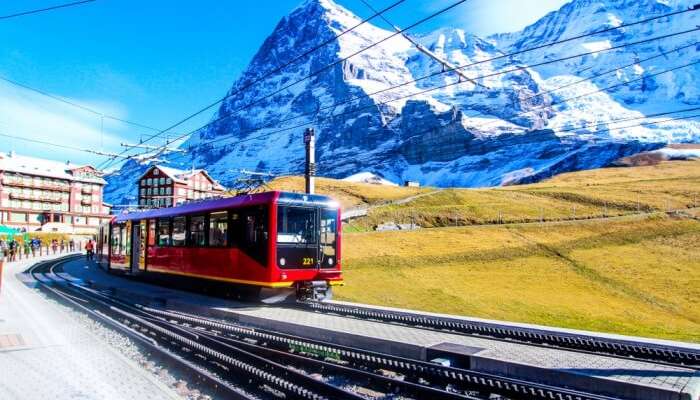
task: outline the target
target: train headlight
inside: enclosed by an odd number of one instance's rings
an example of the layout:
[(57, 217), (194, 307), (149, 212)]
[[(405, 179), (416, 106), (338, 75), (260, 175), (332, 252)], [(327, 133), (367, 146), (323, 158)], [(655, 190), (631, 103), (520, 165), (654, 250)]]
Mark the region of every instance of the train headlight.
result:
[(286, 263), (286, 259), (283, 257), (279, 259), (279, 263), (281, 266), (285, 266)]
[(329, 257), (328, 259), (328, 263), (329, 265), (333, 265), (334, 263), (334, 261), (332, 257)]
[(282, 273), (280, 277), (281, 277), (282, 280), (286, 280), (287, 279), (287, 275), (286, 273)]

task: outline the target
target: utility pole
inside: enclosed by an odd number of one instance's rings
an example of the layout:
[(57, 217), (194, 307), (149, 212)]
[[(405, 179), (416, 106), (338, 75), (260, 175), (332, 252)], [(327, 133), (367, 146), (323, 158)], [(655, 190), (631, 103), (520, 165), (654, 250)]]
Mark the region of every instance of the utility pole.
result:
[(306, 151), (305, 180), (305, 185), (306, 193), (314, 195), (316, 166), (315, 163), (315, 133), (313, 128), (307, 128), (304, 133), (304, 140)]

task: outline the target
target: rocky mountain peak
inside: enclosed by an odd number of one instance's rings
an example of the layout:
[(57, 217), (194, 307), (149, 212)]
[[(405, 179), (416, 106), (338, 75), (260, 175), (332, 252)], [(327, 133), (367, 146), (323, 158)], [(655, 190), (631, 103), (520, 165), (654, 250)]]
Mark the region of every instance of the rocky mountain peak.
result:
[[(697, 13), (688, 13), (591, 37), (495, 61), (496, 57), (565, 38), (689, 7), (689, 0), (648, 1), (622, 0), (574, 0), (520, 31), (481, 38), (459, 29), (446, 28), (412, 38), (463, 73), (458, 75), (399, 35), (375, 46), (393, 33), (367, 22), (332, 41), (333, 37), (362, 21), (353, 13), (330, 0), (307, 0), (281, 20), (229, 91), (229, 95), (214, 116), (215, 121), (186, 141), (187, 157), (169, 157), (173, 167), (205, 167), (218, 181), (229, 185), (237, 176), (235, 170), (245, 169), (288, 174), (300, 173), (303, 168), (303, 128), (316, 128), (318, 171), (319, 175), (342, 178), (366, 170), (394, 181), (415, 180), (424, 184), (442, 186), (487, 186), (535, 181), (561, 172), (606, 166), (618, 158), (671, 142), (700, 141), (700, 124), (694, 119), (633, 126), (646, 115), (700, 104), (699, 65), (659, 76), (655, 73), (698, 59), (697, 35), (687, 35), (606, 52), (612, 46), (692, 28), (699, 24)], [(130, 187), (129, 174), (114, 174), (106, 191), (106, 200), (122, 205)], [(251, 82), (326, 41), (330, 42), (253, 86)], [(583, 52), (592, 54), (536, 67), (527, 66)], [(626, 118), (630, 127), (614, 122)]]

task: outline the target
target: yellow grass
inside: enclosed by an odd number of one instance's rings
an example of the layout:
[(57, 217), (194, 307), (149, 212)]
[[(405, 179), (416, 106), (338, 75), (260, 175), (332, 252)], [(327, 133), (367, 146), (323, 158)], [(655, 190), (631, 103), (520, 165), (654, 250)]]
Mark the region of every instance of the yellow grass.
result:
[[(342, 207), (347, 208), (371, 204), (376, 204), (409, 197), (424, 192), (432, 190), (428, 188), (417, 188), (377, 185), (363, 183), (347, 182), (340, 180), (325, 178), (316, 178), (316, 193), (321, 194), (329, 195), (339, 201)], [(280, 190), (301, 192), (304, 191), (304, 178), (296, 176), (288, 176), (275, 179), (266, 185), (272, 190)]]
[(337, 298), (346, 300), (530, 323), (693, 341), (700, 341), (700, 249), (700, 222), (687, 219), (673, 219), (660, 214), (652, 217), (625, 217), (621, 219), (527, 225), (510, 225), (431, 229), (408, 232), (347, 233), (344, 238), (344, 267), (347, 286), (336, 289)]
[[(537, 184), (487, 189), (418, 189), (357, 184), (328, 179), (318, 179), (317, 191), (337, 198), (343, 206), (373, 205), (368, 216), (345, 224), (343, 255), (346, 286), (337, 289), (336, 296), (345, 300), (530, 323), (700, 342), (700, 219), (700, 190), (700, 160), (666, 162), (653, 166), (601, 169), (563, 174)], [(425, 229), (415, 231), (372, 232), (373, 226), (390, 221), (400, 223), (416, 222)], [(288, 177), (274, 181), (271, 186), (278, 189), (303, 190), (303, 178)], [(420, 193), (429, 193), (404, 204), (388, 203)], [(671, 215), (663, 213), (670, 208), (682, 212)]]
[(700, 160), (665, 162), (655, 166), (623, 168), (609, 168), (563, 174), (541, 183), (501, 188), (481, 189), (448, 189), (399, 205), (389, 205), (371, 210), (368, 216), (351, 222), (349, 227), (359, 230), (370, 230), (379, 224), (388, 222), (405, 223), (414, 222), (423, 227), (433, 227), (480, 224), (570, 220), (622, 215), (642, 212), (676, 210), (700, 206)]

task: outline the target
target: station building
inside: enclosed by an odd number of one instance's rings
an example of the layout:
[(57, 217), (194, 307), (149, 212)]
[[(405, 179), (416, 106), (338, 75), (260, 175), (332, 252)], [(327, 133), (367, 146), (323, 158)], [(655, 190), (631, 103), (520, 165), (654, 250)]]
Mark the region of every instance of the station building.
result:
[(138, 180), (137, 184), (139, 188), (139, 206), (145, 208), (172, 207), (188, 201), (222, 196), (227, 190), (216, 181), (203, 169), (182, 170), (158, 165), (154, 165), (147, 170)]
[(82, 234), (94, 234), (100, 223), (109, 221), (110, 205), (103, 203), (103, 190), (106, 182), (94, 167), (87, 165), (79, 165), (20, 155), (9, 153), (0, 153), (0, 224), (29, 231), (38, 230)]

